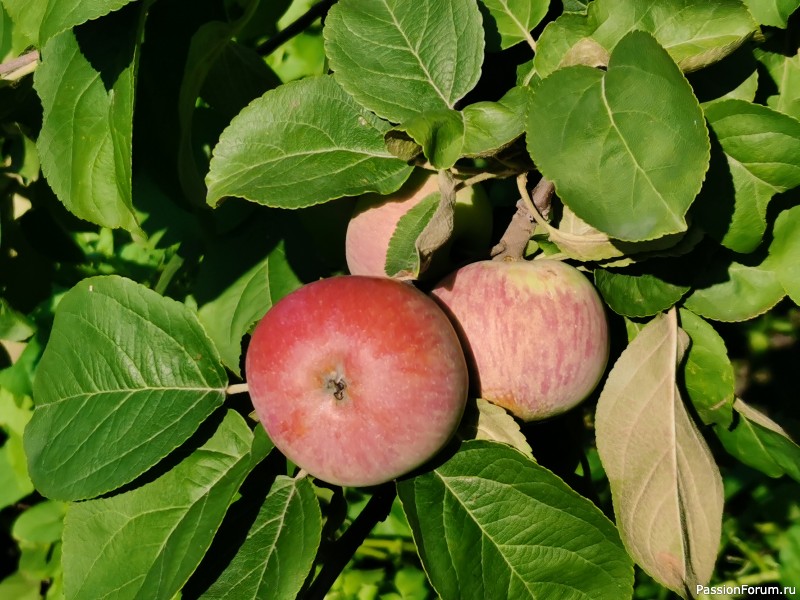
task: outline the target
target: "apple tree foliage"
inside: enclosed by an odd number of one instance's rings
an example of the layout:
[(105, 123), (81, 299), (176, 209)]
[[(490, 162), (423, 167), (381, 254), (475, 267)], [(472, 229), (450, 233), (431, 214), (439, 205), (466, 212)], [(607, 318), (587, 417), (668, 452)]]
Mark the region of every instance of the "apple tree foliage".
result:
[[(15, 566), (3, 567), (0, 598), (269, 599), (295, 598), (596, 599), (700, 597), (703, 585), (787, 585), (786, 597), (800, 598), (800, 459), (797, 394), (800, 267), (800, 25), (795, 0), (171, 0), (0, 0), (2, 167), (0, 192), (0, 524)], [(440, 172), (440, 191), (412, 218), (401, 220), (387, 256), (387, 275), (410, 275), (426, 291), (425, 266), (452, 233), (454, 191), (458, 185), (484, 185), (493, 203), (498, 243), (518, 204), (531, 224), (523, 259), (567, 260), (590, 276), (607, 305), (613, 340), (610, 365), (593, 398), (565, 416), (538, 424), (520, 424), (501, 409), (474, 398), (457, 437), (431, 464), (395, 482), (369, 490), (344, 490), (304, 476), (274, 450), (239, 386), (248, 334), (273, 303), (305, 282), (345, 272), (343, 238), (355, 195), (397, 191), (415, 167)], [(794, 379), (793, 396), (759, 397), (758, 368), (771, 377)], [(529, 196), (539, 180), (553, 185), (544, 205)], [(788, 348), (794, 360), (768, 363), (774, 349)], [(744, 514), (768, 524), (747, 530)]]

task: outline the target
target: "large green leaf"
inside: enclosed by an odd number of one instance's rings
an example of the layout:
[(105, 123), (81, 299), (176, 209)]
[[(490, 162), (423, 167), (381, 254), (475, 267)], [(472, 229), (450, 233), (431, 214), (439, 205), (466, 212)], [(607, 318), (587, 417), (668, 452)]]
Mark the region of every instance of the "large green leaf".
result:
[(732, 422), (733, 416), (734, 388), (735, 383), (733, 368), (724, 341), (711, 325), (690, 311), (682, 309), (679, 311), (681, 328), (689, 335), (691, 342), (683, 367), (684, 382), (688, 396), (701, 420), (706, 424), (720, 424), (727, 427)]
[(618, 359), (607, 379), (598, 401), (596, 416), (597, 447), (610, 483), (617, 524), (623, 541), (634, 560), (659, 582), (685, 597), (693, 597), (696, 585), (707, 585), (713, 571), (721, 535), (723, 499), (722, 480), (713, 456), (685, 408), (676, 383), (677, 369), (687, 342), (678, 325), (674, 308), (670, 313), (657, 316), (641, 330)]
[[(547, 14), (549, 0), (480, 0), (489, 12), (489, 18), (485, 24), (487, 28), (488, 45), (493, 48), (506, 49), (526, 40), (534, 49), (536, 45), (530, 32)], [(496, 37), (500, 40), (492, 39)]]
[(139, 52), (139, 36), (143, 21), (141, 9), (135, 4), (114, 15), (112, 22), (92, 23), (81, 28), (80, 42), (74, 31), (65, 31), (52, 38), (41, 50), (42, 60), (34, 75), (34, 85), (43, 105), (43, 121), (37, 144), (42, 170), (50, 186), (67, 209), (81, 218), (110, 228), (123, 228), (133, 232), (140, 231), (132, 205), (132, 130), (136, 68)]
[(559, 197), (581, 219), (602, 232), (620, 240), (643, 241), (686, 230), (685, 214), (699, 190), (709, 161), (710, 145), (701, 109), (686, 80), (664, 49), (647, 33), (633, 31), (619, 42), (612, 53), (607, 72), (583, 66), (566, 67), (543, 80), (535, 92), (528, 114), (527, 140), (529, 152), (543, 175), (554, 182)]
[(226, 376), (215, 349), (195, 316), (187, 307), (123, 278), (112, 276), (85, 279), (63, 297), (58, 307), (50, 339), (38, 368), (34, 387), (35, 411), (24, 435), (31, 477), (42, 495), (67, 500), (89, 498), (114, 489), (133, 480), (185, 441), (225, 398)]
[(234, 496), (251, 467), (250, 456), (252, 433), (241, 416), (229, 410), (211, 438), (165, 474), (139, 488), (108, 498), (73, 504), (68, 510), (65, 522), (63, 563), (65, 596), (67, 600), (90, 598), (169, 600), (178, 592), (202, 559)]
[(361, 104), (387, 120), (400, 123), (424, 111), (454, 108), (457, 101), (474, 87), (480, 75), (484, 45), (480, 14), (475, 0), (340, 0), (331, 9), (327, 17), (324, 31), (326, 51), (337, 82)]
[(800, 121), (769, 108), (740, 100), (733, 99), (709, 104), (704, 111), (725, 156), (725, 161), (714, 161), (715, 167), (710, 171), (707, 185), (696, 204), (700, 225), (729, 248), (740, 253), (751, 253), (759, 244), (765, 231), (767, 205), (774, 195), (800, 185)]
[(612, 52), (618, 42), (628, 33), (635, 30), (651, 33), (666, 50), (682, 70), (689, 71), (699, 69), (719, 60), (733, 51), (758, 28), (741, 0), (664, 0), (645, 2), (638, 0), (596, 0), (589, 3), (586, 15), (565, 14), (548, 25), (540, 37), (534, 62), (537, 72), (543, 77), (551, 73), (564, 63), (580, 56), (580, 52), (591, 44), (607, 52)]
[(1, 0), (17, 28), (35, 45), (42, 46), (52, 37), (87, 21), (99, 18), (132, 2), (134, 0), (96, 0), (89, 2), (78, 0)]
[(535, 599), (568, 597), (575, 600), (617, 600), (632, 596), (632, 568), (613, 525), (592, 503), (576, 493), (555, 475), (506, 445), (483, 441), (464, 442), (455, 455), (436, 469), (398, 484), (399, 497), (412, 528), (415, 542), (432, 584), (441, 598), (463, 600), (492, 598)]
[(772, 477), (779, 477), (785, 474), (800, 483), (800, 447), (787, 432), (765, 414), (737, 399), (733, 406), (739, 418), (733, 428), (716, 427), (715, 431), (726, 450), (742, 462)]
[(759, 23), (765, 25), (786, 28), (789, 16), (800, 6), (800, 0), (743, 0)]
[(412, 168), (386, 151), (383, 136), (389, 125), (358, 105), (329, 75), (283, 85), (265, 94), (242, 111), (223, 133), (214, 151), (207, 180), (209, 204), (215, 205), (224, 196), (238, 196), (270, 206), (296, 208), (322, 203), (339, 197), (356, 195), (370, 191), (386, 194), (398, 189)]
[(208, 600), (239, 600), (245, 598), (255, 600), (294, 600), (304, 583), (312, 566), (321, 539), (322, 521), (319, 505), (313, 487), (306, 477), (298, 480), (284, 476), (278, 476), (239, 550), (214, 584), (201, 597)]

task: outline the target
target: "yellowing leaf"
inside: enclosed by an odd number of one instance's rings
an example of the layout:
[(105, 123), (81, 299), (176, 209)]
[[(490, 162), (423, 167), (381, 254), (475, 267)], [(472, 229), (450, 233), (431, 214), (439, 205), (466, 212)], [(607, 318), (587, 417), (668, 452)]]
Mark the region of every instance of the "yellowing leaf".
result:
[(654, 318), (637, 336), (619, 358), (609, 376), (598, 402), (596, 424), (598, 450), (610, 482), (616, 519), (622, 540), (632, 557), (656, 580), (685, 597), (692, 597), (696, 585), (704, 585), (711, 578), (720, 539), (723, 498), (721, 477), (708, 447), (686, 411), (676, 384), (676, 370), (686, 346), (686, 336), (678, 328), (675, 310)]

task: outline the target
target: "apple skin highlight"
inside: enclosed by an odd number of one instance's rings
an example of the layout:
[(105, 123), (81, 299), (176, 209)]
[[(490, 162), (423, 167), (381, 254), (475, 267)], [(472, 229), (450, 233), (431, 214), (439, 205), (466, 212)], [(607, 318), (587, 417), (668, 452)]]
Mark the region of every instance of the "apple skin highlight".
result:
[(346, 486), (372, 486), (399, 477), (426, 462), (450, 440), (462, 416), (467, 398), (468, 378), (466, 362), (455, 329), (434, 301), (408, 284), (386, 278), (343, 276), (313, 282), (286, 296), (269, 310), (253, 332), (246, 359), (246, 370), (251, 398), (258, 416), (276, 447), (297, 465), (326, 482)]
[(609, 352), (608, 327), (602, 301), (591, 283), (575, 268), (556, 260), (529, 261), (483, 261), (462, 267), (435, 286), (431, 294), (447, 312), (459, 332), (471, 369), (473, 393), (486, 400), (503, 407), (524, 421), (541, 420), (564, 412), (580, 403), (594, 390), (604, 372)]

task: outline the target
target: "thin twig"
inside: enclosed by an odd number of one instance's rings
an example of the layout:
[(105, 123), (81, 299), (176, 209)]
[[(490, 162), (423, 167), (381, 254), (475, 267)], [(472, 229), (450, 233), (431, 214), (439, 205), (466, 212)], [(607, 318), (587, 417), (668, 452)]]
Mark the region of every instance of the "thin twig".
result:
[(248, 384), (246, 382), (238, 384), (233, 384), (227, 387), (226, 392), (227, 395), (233, 395), (242, 393), (246, 393), (250, 390)]
[(0, 78), (8, 80), (17, 80), (33, 71), (35, 69), (40, 57), (38, 50), (32, 50), (16, 58), (0, 64)]
[(280, 31), (275, 35), (261, 44), (256, 49), (257, 53), (262, 56), (267, 56), (276, 50), (282, 45), (297, 35), (301, 33), (313, 23), (318, 18), (324, 17), (336, 0), (323, 0), (313, 6), (305, 13), (284, 29)]

